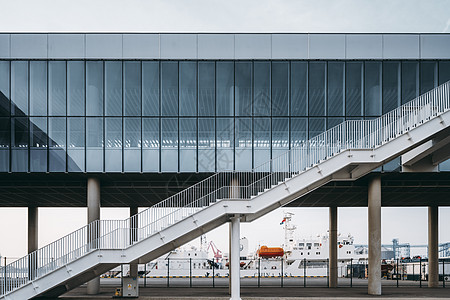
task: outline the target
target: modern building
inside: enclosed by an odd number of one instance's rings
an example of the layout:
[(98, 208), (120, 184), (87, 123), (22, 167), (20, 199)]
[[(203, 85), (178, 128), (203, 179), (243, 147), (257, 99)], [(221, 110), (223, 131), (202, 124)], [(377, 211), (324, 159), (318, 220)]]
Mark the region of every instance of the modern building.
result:
[[(309, 139), (347, 120), (372, 120), (450, 80), (450, 34), (95, 34), (91, 33), (49, 34), (2, 33), (0, 37), (0, 206), (16, 206), (29, 207), (29, 252), (37, 249), (37, 235), (32, 234), (37, 225), (37, 207), (86, 207), (90, 196), (94, 207), (132, 207), (132, 211), (155, 204), (181, 190), (217, 172), (226, 171), (247, 172), (291, 149), (305, 145)], [(438, 154), (429, 152), (419, 159), (415, 155), (395, 158), (371, 173), (381, 177), (383, 193), (382, 206), (449, 205), (450, 162), (446, 150)], [(290, 203), (295, 206), (367, 206), (369, 174), (356, 181), (331, 182)], [(90, 221), (99, 218), (98, 211), (90, 209)]]

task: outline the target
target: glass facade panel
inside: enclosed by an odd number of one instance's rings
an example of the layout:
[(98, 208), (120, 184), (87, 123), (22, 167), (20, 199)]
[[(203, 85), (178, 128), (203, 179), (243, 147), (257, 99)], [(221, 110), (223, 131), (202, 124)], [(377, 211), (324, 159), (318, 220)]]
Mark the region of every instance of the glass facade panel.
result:
[(342, 123), (343, 121), (344, 123), (344, 118), (342, 117), (343, 118), (333, 117), (329, 117), (331, 118), (327, 118), (327, 130), (336, 126)]
[(49, 105), (49, 116), (66, 116), (66, 61), (50, 61), (48, 65), (49, 71), (49, 86), (48, 97)]
[(270, 118), (253, 118), (253, 127), (254, 131), (253, 135), (254, 159), (254, 167), (257, 168), (260, 166), (259, 171), (270, 171), (270, 167), (267, 163), (264, 167), (260, 167), (263, 164), (269, 161), (271, 157), (270, 149), (271, 143), (271, 122)]
[(28, 62), (24, 61), (12, 61), (11, 64), (11, 114), (17, 116), (21, 116), (28, 115)]
[(254, 104), (253, 102), (254, 110), (254, 116), (270, 116), (271, 112), (271, 86), (270, 82), (271, 76), (271, 72), (270, 68), (271, 66), (270, 62), (266, 62), (254, 61)]
[(345, 64), (342, 62), (328, 62), (327, 79), (327, 112), (329, 116), (344, 116), (345, 109), (344, 106), (344, 102), (345, 96), (344, 92), (345, 82), (344, 80), (345, 76), (345, 72), (344, 68)]
[(197, 119), (193, 118), (184, 118), (179, 120), (180, 124), (180, 135), (179, 139), (180, 143), (180, 172), (196, 172), (197, 168)]
[(292, 116), (307, 116), (308, 109), (307, 105), (308, 85), (308, 62), (292, 62), (291, 65), (291, 109), (290, 111)]
[(291, 140), (291, 148), (296, 148), (304, 146), (306, 142), (308, 139), (308, 119), (304, 118), (291, 118), (290, 130)]
[(439, 85), (440, 85), (450, 80), (450, 61), (443, 61), (439, 62)]
[(235, 122), (235, 171), (251, 171), (252, 169), (252, 122), (251, 118), (238, 118)]
[(162, 116), (178, 116), (178, 62), (166, 62), (161, 62), (161, 98), (162, 112)]
[(216, 151), (217, 165), (217, 171), (228, 171), (233, 170), (234, 166), (234, 118), (217, 118), (216, 123), (217, 132), (216, 141), (217, 153)]
[(142, 134), (143, 138), (142, 148), (143, 164), (143, 172), (159, 172), (160, 170), (160, 122), (159, 118), (143, 118), (142, 121), (143, 130)]
[(400, 62), (384, 62), (383, 65), (383, 110), (383, 114), (384, 114), (394, 109), (400, 105), (401, 101), (401, 73)]
[(124, 63), (124, 116), (141, 116), (141, 83), (141, 62), (129, 61)]
[(180, 94), (180, 116), (197, 116), (197, 62), (180, 62), (180, 88), (179, 86)]
[(20, 117), (11, 118), (11, 127), (12, 131), (11, 136), (11, 144), (12, 148), (11, 155), (11, 168), (12, 172), (28, 172), (28, 153), (29, 135), (28, 118)]
[(178, 132), (178, 118), (162, 118), (161, 121), (161, 172), (178, 172), (178, 139), (179, 141)]
[(363, 85), (362, 76), (362, 72), (363, 62), (347, 62), (346, 65), (346, 116), (362, 116), (362, 83)]
[(35, 116), (43, 116), (47, 115), (47, 62), (43, 61), (31, 61), (30, 64), (30, 115)]
[(216, 62), (216, 100), (217, 98), (216, 107), (217, 110), (216, 113), (217, 116), (230, 116), (234, 115), (234, 62)]
[(418, 73), (419, 67), (419, 63), (414, 61), (406, 61), (402, 63), (402, 72), (401, 76), (402, 82), (402, 104), (403, 104), (419, 96), (419, 71)]
[(437, 86), (438, 79), (437, 68), (437, 62), (433, 61), (422, 61), (420, 64), (420, 94), (423, 94)]
[(81, 61), (67, 61), (67, 109), (68, 115), (73, 116), (85, 116), (85, 62)]
[(140, 172), (141, 170), (141, 118), (124, 118), (124, 141), (123, 145), (124, 149), (124, 172)]
[[(289, 118), (273, 118), (272, 121), (272, 158), (275, 158), (283, 154), (289, 150)], [(277, 171), (281, 171), (279, 168), (282, 166), (272, 166), (278, 168)]]
[(9, 117), (10, 115), (10, 62), (8, 61), (0, 61), (0, 117)]
[(122, 118), (105, 118), (105, 172), (122, 172)]
[(67, 148), (67, 166), (68, 172), (85, 172), (85, 137), (86, 139), (85, 125), (86, 119), (81, 117), (69, 117), (67, 121), (67, 135), (68, 139)]
[(235, 105), (236, 109), (235, 114), (237, 116), (251, 116), (252, 112), (252, 62), (236, 62), (235, 67), (236, 72), (235, 77), (236, 82), (235, 101)]
[(326, 84), (326, 62), (310, 62), (309, 67), (309, 77), (308, 82), (309, 86), (308, 91), (309, 96), (308, 97), (309, 101), (308, 105), (309, 109), (309, 116), (325, 116), (326, 104), (325, 94)]
[(160, 77), (159, 62), (142, 62), (142, 107), (144, 116), (160, 116), (160, 86), (159, 79)]
[(105, 62), (105, 112), (106, 116), (122, 116), (122, 62)]
[(325, 125), (325, 118), (310, 118), (309, 121), (309, 127), (308, 125), (309, 133), (309, 139), (310, 139), (320, 134), (325, 131), (326, 126)]
[(93, 117), (87, 117), (86, 120), (86, 172), (103, 172), (104, 168), (103, 149), (104, 142), (103, 133), (103, 118)]
[(215, 170), (215, 119), (211, 118), (200, 118), (198, 121), (198, 172), (214, 172)]
[(47, 154), (48, 146), (47, 123), (47, 118), (43, 117), (32, 117), (29, 124), (30, 128), (30, 172), (47, 172)]
[(215, 62), (199, 62), (198, 65), (199, 76), (199, 80), (198, 105), (198, 110), (199, 116), (215, 116)]
[(11, 121), (9, 117), (0, 117), (0, 172), (9, 172), (9, 165), (10, 159), (9, 154), (10, 150), (11, 130), (10, 123)]
[(289, 116), (289, 104), (288, 100), (289, 92), (289, 62), (273, 62), (272, 65), (272, 115), (277, 116)]
[(381, 95), (381, 62), (366, 62), (365, 64), (364, 83), (364, 90), (365, 98), (364, 104), (365, 116), (377, 116), (381, 115), (382, 106)]
[(66, 117), (50, 117), (48, 123), (49, 121), (49, 172), (66, 172)]
[(103, 116), (103, 62), (99, 61), (87, 61), (86, 64), (86, 114), (89, 116)]

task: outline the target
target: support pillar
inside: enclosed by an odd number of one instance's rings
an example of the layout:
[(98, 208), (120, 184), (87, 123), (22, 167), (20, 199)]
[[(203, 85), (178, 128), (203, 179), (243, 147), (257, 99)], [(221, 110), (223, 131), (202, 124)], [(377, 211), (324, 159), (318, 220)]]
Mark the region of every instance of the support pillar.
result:
[[(135, 242), (138, 238), (137, 233), (138, 235), (138, 229), (137, 231), (138, 225), (138, 220), (136, 215), (138, 214), (138, 207), (136, 206), (131, 206), (130, 209), (130, 217), (135, 216), (135, 217), (130, 220), (131, 224), (130, 225), (130, 231), (131, 229), (130, 235), (131, 239), (131, 243)], [(135, 261), (131, 263), (130, 264), (129, 276), (133, 278), (138, 278), (138, 261)]]
[(231, 268), (230, 272), (231, 282), (231, 300), (240, 300), (240, 240), (240, 219), (239, 214), (231, 218), (231, 245), (230, 262), (229, 264)]
[[(94, 177), (90, 177), (87, 181), (87, 195), (88, 217), (88, 224), (92, 222), (100, 219), (100, 183), (99, 179)], [(100, 293), (100, 277), (98, 277), (93, 279), (87, 283), (87, 295), (93, 295)], [(98, 238), (99, 230), (93, 230), (94, 236), (89, 237), (89, 239), (94, 240)]]
[[(28, 245), (27, 243), (28, 250), (28, 254), (32, 253), (38, 249), (38, 207), (28, 207)], [(33, 280), (35, 278), (37, 265), (38, 260), (37, 253), (35, 253), (28, 258), (28, 275), (30, 280)]]
[(439, 263), (438, 259), (439, 255), (438, 234), (438, 205), (428, 206), (428, 287), (433, 288), (438, 287), (439, 283)]
[(368, 189), (368, 236), (369, 240), (368, 243), (369, 247), (368, 264), (368, 294), (373, 295), (381, 295), (381, 177), (377, 176), (370, 179)]
[(336, 288), (338, 285), (338, 254), (337, 231), (338, 233), (337, 226), (337, 207), (330, 207), (329, 210), (329, 288)]

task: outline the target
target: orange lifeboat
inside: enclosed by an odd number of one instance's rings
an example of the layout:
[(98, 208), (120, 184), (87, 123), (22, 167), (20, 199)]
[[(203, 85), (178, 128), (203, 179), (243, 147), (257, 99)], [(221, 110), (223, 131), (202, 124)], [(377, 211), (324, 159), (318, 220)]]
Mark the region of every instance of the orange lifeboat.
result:
[(284, 251), (283, 248), (279, 247), (273, 247), (261, 246), (257, 253), (259, 257), (269, 258), (276, 257), (280, 257), (284, 255)]

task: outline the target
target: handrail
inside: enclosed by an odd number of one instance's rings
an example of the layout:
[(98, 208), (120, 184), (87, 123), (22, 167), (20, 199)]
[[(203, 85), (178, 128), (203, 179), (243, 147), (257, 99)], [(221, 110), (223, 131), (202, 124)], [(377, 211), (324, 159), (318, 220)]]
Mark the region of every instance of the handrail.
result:
[(373, 149), (450, 109), (450, 81), (375, 119), (369, 120), (348, 120), (306, 141), (300, 146), (292, 149), (254, 168), (249, 172), (219, 172), (125, 220), (97, 220), (5, 266), (0, 269), (0, 296), (4, 295), (77, 259), (97, 249), (124, 249), (140, 241), (222, 199), (236, 198), (249, 199), (310, 168), (321, 162), (334, 156), (344, 150), (353, 149)]

